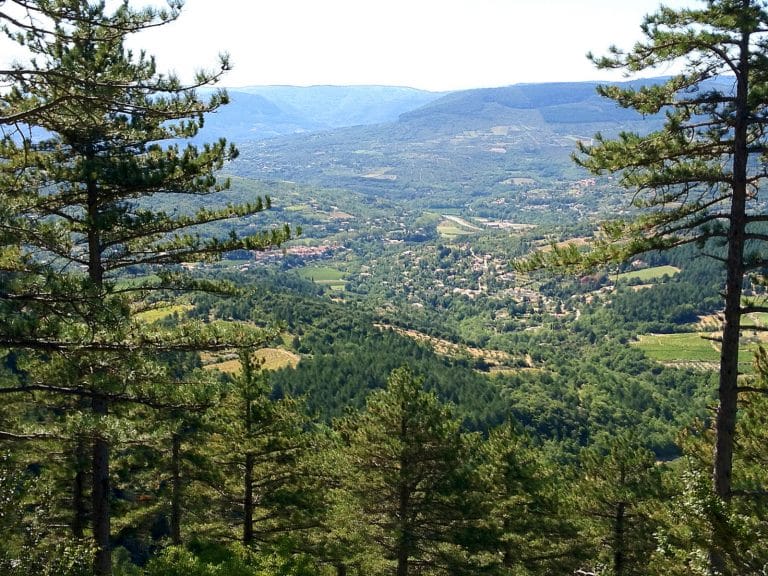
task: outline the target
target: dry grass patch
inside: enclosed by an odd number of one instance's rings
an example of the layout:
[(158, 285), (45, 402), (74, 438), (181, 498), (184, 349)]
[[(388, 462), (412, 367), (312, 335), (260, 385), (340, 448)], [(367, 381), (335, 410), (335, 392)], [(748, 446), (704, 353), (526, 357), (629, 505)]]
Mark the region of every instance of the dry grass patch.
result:
[[(437, 354), (450, 357), (456, 357), (467, 355), (474, 359), (482, 359), (489, 367), (490, 371), (499, 372), (505, 370), (517, 370), (520, 363), (513, 355), (503, 351), (477, 348), (458, 344), (442, 339), (434, 337), (412, 329), (406, 329), (386, 324), (375, 324), (376, 328), (383, 330), (392, 330), (397, 333), (408, 337), (416, 341), (429, 345)], [(528, 367), (532, 367), (532, 358), (528, 355), (523, 362)]]
[[(254, 359), (256, 363), (260, 365), (262, 370), (269, 370), (273, 371), (289, 367), (294, 368), (300, 362), (300, 356), (292, 352), (278, 348), (264, 348), (254, 352)], [(236, 375), (240, 373), (242, 369), (240, 361), (235, 354), (229, 353), (228, 355), (203, 357), (204, 369), (209, 370), (216, 370), (227, 374)]]
[(177, 305), (168, 305), (145, 311), (137, 314), (137, 318), (145, 323), (150, 324), (171, 316), (175, 314), (181, 315), (193, 308), (193, 306), (189, 304), (179, 304)]

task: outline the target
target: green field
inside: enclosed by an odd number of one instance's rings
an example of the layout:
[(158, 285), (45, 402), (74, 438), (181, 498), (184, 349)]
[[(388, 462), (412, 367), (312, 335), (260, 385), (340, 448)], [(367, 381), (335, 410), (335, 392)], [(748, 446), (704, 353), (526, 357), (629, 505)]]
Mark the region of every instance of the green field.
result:
[(181, 304), (179, 305), (171, 305), (139, 313), (137, 317), (144, 322), (148, 323), (152, 323), (173, 315), (176, 314), (180, 315), (189, 310), (193, 307), (187, 304)]
[(461, 236), (475, 233), (481, 230), (481, 229), (466, 221), (458, 217), (452, 216), (444, 218), (437, 226), (437, 230), (440, 235), (449, 239), (452, 239)]
[[(715, 337), (716, 333), (699, 333), (661, 334), (652, 334), (640, 335), (637, 342), (632, 344), (642, 349), (651, 359), (659, 362), (672, 364), (691, 363), (704, 363), (716, 365), (720, 362), (720, 349), (718, 343), (705, 337)], [(742, 370), (749, 371), (757, 345), (757, 341), (744, 339), (739, 359)]]
[(448, 239), (454, 239), (460, 236), (466, 235), (472, 233), (467, 229), (459, 226), (449, 222), (443, 222), (437, 226), (437, 230), (440, 235), (441, 236)]
[(707, 362), (715, 363), (719, 362), (719, 350), (716, 343), (703, 337), (705, 333), (684, 333), (680, 334), (656, 334), (640, 335), (635, 345), (642, 349), (649, 357), (659, 362)]
[(312, 281), (318, 284), (328, 287), (333, 290), (343, 291), (346, 283), (344, 279), (345, 273), (335, 268), (327, 266), (308, 266), (299, 270), (298, 273), (301, 277)]
[(624, 281), (639, 280), (642, 282), (651, 282), (659, 279), (666, 275), (673, 276), (679, 273), (681, 269), (669, 265), (649, 268), (618, 274), (616, 278), (616, 282)]

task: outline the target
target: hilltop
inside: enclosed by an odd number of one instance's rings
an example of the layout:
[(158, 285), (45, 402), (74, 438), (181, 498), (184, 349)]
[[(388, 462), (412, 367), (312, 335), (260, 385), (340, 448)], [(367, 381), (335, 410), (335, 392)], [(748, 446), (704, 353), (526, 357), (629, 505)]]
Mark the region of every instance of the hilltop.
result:
[(653, 123), (596, 95), (597, 83), (558, 83), (463, 91), (443, 95), (405, 92), (414, 98), (403, 101), (401, 89), (366, 88), (300, 91), (265, 89), (260, 97), (274, 97), (280, 110), (298, 109), (298, 97), (306, 98), (315, 91), (338, 98), (337, 107), (347, 107), (349, 118), (361, 118), (350, 110), (353, 100), (361, 111), (375, 94), (384, 94), (390, 99), (381, 106), (393, 113), (396, 99), (399, 107), (412, 106), (387, 122), (314, 130), (266, 139), (236, 140), (237, 130), (219, 129), (237, 141), (242, 156), (228, 169), (235, 175), (258, 180), (294, 182), (311, 186), (359, 192), (372, 197), (408, 203), (435, 210), (471, 208), (499, 214), (499, 205), (490, 203), (503, 199), (505, 215), (513, 215), (521, 222), (531, 222), (525, 212), (533, 206), (540, 213), (543, 206), (570, 204), (564, 215), (567, 220), (594, 211), (597, 200), (583, 194), (568, 196), (573, 183), (587, 176), (570, 161), (577, 141), (590, 139), (597, 131), (609, 134), (625, 130), (648, 130)]
[(242, 142), (267, 139), (282, 136), (311, 133), (356, 125), (366, 125), (396, 121), (400, 114), (413, 110), (441, 97), (443, 93), (431, 92), (409, 88), (381, 86), (253, 86), (227, 89), (231, 102), (210, 116), (198, 140), (205, 141), (224, 135), (233, 141)]

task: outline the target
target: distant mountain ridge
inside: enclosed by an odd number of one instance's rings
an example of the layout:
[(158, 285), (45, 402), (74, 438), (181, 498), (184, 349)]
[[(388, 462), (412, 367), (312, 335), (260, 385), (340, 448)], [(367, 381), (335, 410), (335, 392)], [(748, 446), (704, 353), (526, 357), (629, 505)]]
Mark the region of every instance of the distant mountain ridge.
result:
[(369, 125), (396, 121), (401, 114), (418, 108), (446, 94), (409, 88), (382, 86), (254, 86), (228, 89), (231, 102), (208, 117), (204, 128), (196, 141), (208, 141), (223, 136), (235, 142), (260, 140), (282, 136), (315, 132), (359, 125)]
[(345, 86), (320, 85), (306, 87), (284, 86), (259, 86), (235, 89), (236, 91), (260, 95), (284, 108), (289, 109), (328, 128), (337, 128), (358, 125), (368, 125), (395, 121), (401, 114), (415, 109), (444, 96), (446, 92), (433, 92), (404, 87), (371, 85), (365, 86)]
[[(218, 133), (236, 141), (242, 156), (228, 168), (236, 175), (268, 181), (289, 181), (327, 188), (341, 188), (389, 198), (439, 198), (451, 205), (462, 202), (460, 195), (506, 197), (512, 192), (520, 192), (518, 182), (530, 182), (530, 188), (568, 188), (568, 183), (588, 176), (570, 160), (578, 142), (589, 142), (597, 132), (611, 138), (622, 131), (648, 132), (661, 126), (664, 114), (644, 116), (597, 94), (598, 82), (523, 84), (440, 94), (385, 87), (314, 87), (303, 89), (276, 87), (256, 89), (245, 97), (262, 98), (276, 106), (275, 118), (283, 120), (283, 134), (269, 139), (244, 136), (222, 123)], [(727, 90), (733, 81), (725, 77), (710, 84)], [(628, 86), (664, 81), (660, 78), (621, 83)], [(234, 110), (248, 102), (245, 98), (238, 100), (239, 93), (233, 93)], [(250, 112), (244, 111), (241, 119), (247, 123)], [(306, 117), (304, 124), (287, 121)]]
[[(231, 102), (209, 117), (198, 141), (205, 141), (224, 136), (235, 142), (257, 141), (272, 138), (335, 130), (358, 126), (397, 124), (419, 132), (425, 129), (443, 133), (461, 128), (470, 130), (496, 125), (512, 125), (520, 123), (542, 123), (555, 134), (570, 133), (576, 124), (588, 129), (592, 124), (612, 132), (624, 125), (647, 120), (632, 110), (623, 109), (597, 94), (598, 82), (563, 82), (559, 83), (524, 84), (450, 92), (432, 92), (404, 87), (382, 86), (256, 86), (228, 89)], [(619, 83), (629, 85), (659, 82), (662, 78)], [(710, 81), (722, 86), (725, 79)]]
[[(238, 141), (243, 154), (231, 168), (237, 175), (266, 180), (286, 180), (319, 186), (345, 188), (391, 197), (443, 194), (450, 189), (473, 194), (507, 189), (510, 178), (564, 175), (574, 169), (570, 158), (577, 141), (591, 139), (595, 133), (614, 134), (622, 130), (649, 130), (657, 121), (620, 107), (596, 93), (598, 82), (579, 83), (521, 84), (506, 87), (459, 91), (446, 94), (420, 94), (418, 98), (397, 101), (405, 110), (390, 121), (329, 129), (251, 142)], [(372, 93), (358, 87), (349, 101), (372, 105)], [(344, 89), (338, 89), (333, 96), (344, 98)], [(278, 92), (262, 91), (278, 100)], [(418, 104), (419, 97), (428, 101)]]
[(556, 132), (563, 132), (556, 125), (563, 124), (618, 124), (641, 121), (643, 117), (635, 111), (621, 108), (612, 101), (602, 97), (596, 92), (600, 82), (588, 82), (564, 83), (518, 84), (505, 87), (476, 89), (451, 93), (429, 103), (418, 109), (402, 114), (398, 121), (406, 123), (419, 124), (426, 120), (434, 124), (435, 120), (448, 117), (463, 118), (466, 124), (477, 126), (498, 124), (524, 117), (536, 117)]

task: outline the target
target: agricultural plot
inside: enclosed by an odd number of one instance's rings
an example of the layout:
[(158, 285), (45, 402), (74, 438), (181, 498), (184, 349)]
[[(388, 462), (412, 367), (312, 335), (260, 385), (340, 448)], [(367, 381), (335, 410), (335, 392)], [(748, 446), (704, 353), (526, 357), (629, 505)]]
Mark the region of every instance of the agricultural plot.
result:
[(445, 215), (443, 220), (437, 225), (437, 230), (440, 236), (450, 239), (465, 235), (474, 233), (482, 230), (482, 229), (463, 219), (452, 215)]
[[(666, 334), (648, 334), (639, 336), (634, 345), (640, 348), (653, 360), (671, 366), (696, 366), (700, 368), (717, 369), (720, 359), (720, 348), (718, 343), (711, 338), (717, 337), (717, 333), (698, 332), (696, 333)], [(739, 356), (740, 369), (744, 372), (750, 372), (755, 351), (760, 343), (759, 338), (746, 336), (742, 340), (742, 345)]]
[(150, 324), (171, 316), (175, 314), (181, 315), (194, 307), (187, 304), (180, 304), (178, 305), (169, 305), (139, 313), (137, 316), (140, 320), (148, 324)]
[[(277, 348), (265, 348), (259, 350), (254, 353), (254, 359), (260, 365), (261, 369), (270, 371), (277, 370), (288, 367), (294, 367), (300, 362), (300, 356), (289, 351)], [(215, 361), (205, 364), (205, 370), (216, 370), (227, 374), (236, 375), (240, 373), (242, 368), (239, 359), (233, 354), (220, 359), (212, 359)]]
[(344, 279), (345, 273), (332, 267), (326, 266), (310, 266), (302, 268), (298, 272), (299, 276), (312, 281), (317, 284), (325, 286), (332, 290), (339, 291), (344, 291), (346, 283)]
[(680, 269), (673, 266), (666, 265), (627, 272), (617, 275), (616, 279), (617, 283), (622, 281), (626, 282), (636, 280), (646, 283), (655, 281), (667, 276), (673, 276), (679, 273)]
[(682, 334), (658, 334), (640, 335), (635, 345), (642, 349), (650, 358), (662, 363), (711, 363), (716, 364), (719, 360), (719, 348), (715, 342), (704, 338), (704, 336), (714, 336), (714, 334), (696, 333), (684, 333)]
[(437, 230), (440, 236), (449, 240), (451, 240), (464, 235), (470, 234), (471, 231), (448, 221), (443, 221), (437, 226)]

